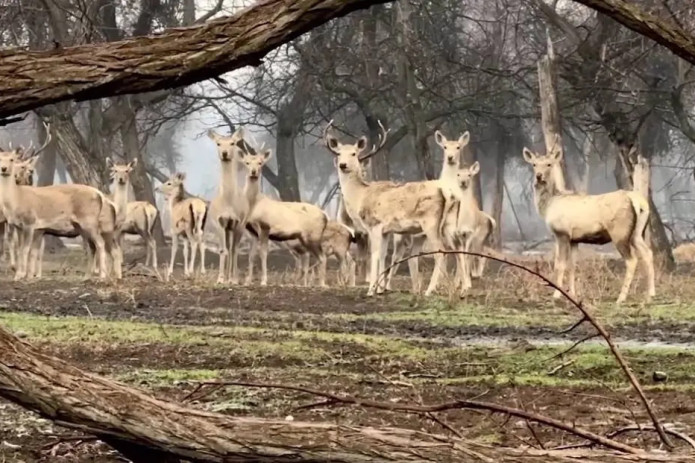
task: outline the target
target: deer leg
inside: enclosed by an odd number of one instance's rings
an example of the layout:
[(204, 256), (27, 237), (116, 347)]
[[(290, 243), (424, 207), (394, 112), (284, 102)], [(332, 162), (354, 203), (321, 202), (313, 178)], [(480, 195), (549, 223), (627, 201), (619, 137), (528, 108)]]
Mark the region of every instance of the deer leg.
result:
[(178, 233), (174, 230), (172, 230), (171, 237), (171, 248), (170, 261), (168, 269), (168, 277), (173, 276), (174, 267), (176, 256), (178, 249)]
[(38, 232), (34, 234), (31, 246), (29, 256), (29, 266), (27, 276), (30, 280), (31, 279), (35, 278), (37, 273), (37, 261), (39, 250), (43, 237), (42, 232)]
[(571, 243), (569, 249), (569, 291), (572, 296), (576, 296), (576, 288), (575, 284), (576, 270), (576, 264), (578, 245), (577, 243)]
[[(569, 238), (562, 236), (556, 237), (557, 243), (556, 247), (555, 270), (555, 282), (558, 287), (563, 288), (564, 276), (570, 252), (569, 251), (570, 247)], [(556, 290), (553, 296), (556, 299), (561, 297), (562, 295), (560, 291)]]
[(381, 227), (376, 227), (370, 231), (369, 236), (370, 261), (369, 282), (368, 296), (373, 296), (377, 288), (377, 280), (380, 278), (379, 269), (380, 258), (382, 254), (382, 248), (384, 244), (384, 239), (383, 232)]
[(261, 228), (259, 236), (260, 244), (261, 270), (262, 273), (261, 278), (261, 286), (267, 286), (267, 278), (268, 280), (267, 271), (268, 243), (268, 230)]
[(200, 233), (196, 232), (196, 238), (199, 252), (200, 256), (200, 269), (199, 274), (202, 276), (206, 275), (206, 267), (205, 262), (206, 246), (204, 233), (201, 229)]
[(230, 244), (229, 239), (230, 234), (228, 229), (226, 226), (220, 228), (219, 241), (219, 268), (217, 282), (219, 284), (224, 284), (226, 280), (227, 269), (226, 262), (227, 256), (228, 258)]
[(637, 255), (637, 251), (634, 246), (625, 244), (618, 247), (618, 249), (625, 261), (626, 267), (625, 275), (622, 287), (619, 295), (616, 304), (621, 304), (626, 300), (634, 275), (638, 261)]
[(310, 255), (307, 251), (301, 256), (302, 266), (302, 286), (308, 287), (310, 283)]
[(402, 259), (407, 247), (405, 241), (404, 236), (399, 234), (393, 234), (393, 250), (391, 255), (390, 268), (388, 274), (386, 278), (386, 290), (391, 292), (392, 288), (391, 285), (392, 279), (397, 273), (398, 269), (400, 265), (399, 261)]
[[(419, 294), (421, 291), (421, 278), (419, 268), (419, 258), (410, 258), (408, 262), (409, 271), (411, 279), (411, 288), (413, 294)], [(416, 255), (421, 253), (424, 243), (423, 237), (413, 237), (413, 243), (411, 249), (411, 255)]]
[(241, 224), (241, 222), (237, 222), (232, 230), (231, 247), (230, 251), (231, 259), (229, 266), (231, 273), (231, 283), (235, 285), (239, 283), (238, 257), (241, 239), (244, 232), (244, 228)]
[(182, 240), (183, 247), (184, 267), (184, 276), (186, 277), (190, 276), (189, 265), (189, 261), (190, 257), (189, 252), (189, 244), (190, 244), (188, 239), (185, 235)]
[(22, 228), (20, 231), (20, 236), (21, 248), (18, 256), (17, 269), (14, 280), (20, 280), (26, 277), (28, 264), (29, 255), (33, 238), (33, 229), (29, 228)]
[(247, 274), (245, 282), (249, 286), (253, 281), (254, 262), (258, 251), (259, 241), (260, 237), (252, 237), (248, 255), (248, 265)]
[(655, 274), (652, 250), (646, 242), (640, 237), (638, 241), (635, 244), (639, 256), (642, 261), (647, 281), (647, 299), (648, 303), (656, 294), (655, 289)]
[(107, 262), (106, 247), (104, 239), (97, 229), (96, 231), (90, 234), (90, 242), (93, 242), (95, 259), (97, 259), (98, 255), (99, 265), (99, 279), (106, 279), (107, 275)]
[(7, 234), (8, 232), (9, 242), (10, 268), (13, 272), (17, 270), (17, 251), (20, 246), (19, 239), (19, 233), (17, 227), (13, 226), (9, 226), (6, 230)]
[[(444, 267), (445, 262), (443, 254), (439, 253), (434, 255), (434, 267), (430, 281), (427, 289), (425, 292), (425, 296), (431, 295), (436, 289)], [(439, 236), (439, 224), (435, 224), (434, 226), (429, 228), (426, 232), (427, 239), (432, 245), (433, 251), (438, 251), (444, 248), (443, 244)]]

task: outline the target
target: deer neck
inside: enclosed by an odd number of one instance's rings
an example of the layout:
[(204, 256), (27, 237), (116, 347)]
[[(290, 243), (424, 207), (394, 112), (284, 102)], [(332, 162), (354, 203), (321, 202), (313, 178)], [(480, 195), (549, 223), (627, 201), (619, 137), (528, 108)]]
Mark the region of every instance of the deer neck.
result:
[(221, 162), (221, 178), (219, 190), (219, 195), (224, 199), (230, 201), (236, 196), (237, 190), (237, 162), (234, 160), (227, 162)]
[(19, 192), (19, 188), (13, 175), (6, 177), (0, 177), (0, 208), (5, 211), (13, 210), (17, 203), (17, 199)]
[(184, 200), (184, 195), (183, 186), (180, 186), (178, 190), (173, 194), (169, 197), (169, 201), (170, 207), (173, 211), (173, 208)]
[(247, 176), (244, 195), (249, 206), (250, 205), (254, 205), (257, 201), (260, 194), (260, 177), (254, 178)]
[(128, 195), (129, 183), (124, 184), (126, 185), (116, 184), (113, 195), (113, 201), (116, 206), (118, 215), (126, 210), (128, 201)]
[(352, 209), (356, 202), (361, 201), (361, 197), (365, 193), (368, 186), (368, 183), (363, 180), (359, 172), (355, 172), (345, 173), (339, 170), (338, 171), (340, 185), (345, 204), (348, 209)]
[(545, 217), (548, 208), (553, 199), (563, 193), (563, 191), (559, 189), (555, 183), (551, 181), (543, 185), (534, 185), (534, 197), (537, 209), (541, 216)]

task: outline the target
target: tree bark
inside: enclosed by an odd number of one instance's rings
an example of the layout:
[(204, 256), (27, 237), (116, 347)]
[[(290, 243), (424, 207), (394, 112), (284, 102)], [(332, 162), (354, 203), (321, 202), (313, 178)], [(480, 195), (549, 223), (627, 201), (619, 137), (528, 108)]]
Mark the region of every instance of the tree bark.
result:
[[(547, 154), (554, 149), (564, 152), (564, 146), (562, 142), (562, 133), (560, 113), (557, 94), (556, 60), (551, 39), (548, 36), (547, 54), (540, 59), (538, 63), (539, 91), (541, 107), (541, 120)], [(560, 190), (567, 190), (566, 182), (568, 178), (567, 171), (567, 164), (563, 156), (559, 166), (562, 171), (562, 175), (558, 175), (556, 179), (557, 185)]]
[(378, 3), (385, 3), (390, 0), (263, 0), (235, 15), (192, 27), (173, 29), (154, 36), (132, 38), (116, 42), (85, 45), (41, 52), (11, 49), (0, 52), (0, 119), (48, 104), (70, 100), (77, 101), (133, 93), (140, 93), (183, 86), (211, 78), (247, 65), (257, 65), (268, 52), (312, 29), (330, 20)]
[(667, 22), (647, 12), (643, 11), (641, 7), (623, 0), (573, 0), (608, 16), (632, 30), (644, 36), (652, 39), (663, 46), (669, 49), (675, 54), (695, 65), (695, 37), (689, 32), (672, 22)]

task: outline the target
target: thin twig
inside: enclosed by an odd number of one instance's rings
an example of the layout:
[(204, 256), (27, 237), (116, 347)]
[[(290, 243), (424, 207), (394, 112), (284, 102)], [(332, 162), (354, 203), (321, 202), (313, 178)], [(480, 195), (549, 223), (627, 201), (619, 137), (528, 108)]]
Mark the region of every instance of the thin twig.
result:
[(583, 338), (579, 340), (574, 343), (568, 348), (559, 353), (556, 354), (546, 359), (546, 361), (553, 360), (557, 358), (561, 357), (567, 354), (573, 350), (581, 344), (587, 341), (596, 337), (601, 336), (597, 333), (594, 333)]
[(389, 270), (393, 267), (411, 259), (440, 254), (447, 255), (451, 254), (456, 255), (461, 254), (470, 256), (486, 258), (521, 270), (535, 276), (541, 280), (549, 287), (557, 291), (568, 301), (582, 313), (584, 317), (591, 323), (604, 340), (635, 391), (636, 391), (656, 430), (662, 443), (669, 449), (674, 448), (643, 390), (639, 381), (608, 332), (603, 326), (593, 315), (587, 307), (573, 298), (570, 294), (547, 277), (539, 272), (512, 261), (490, 255), (467, 251), (448, 251), (440, 250), (420, 253), (403, 258), (393, 263), (382, 272), (377, 280), (377, 287), (379, 286), (381, 278), (388, 274)]

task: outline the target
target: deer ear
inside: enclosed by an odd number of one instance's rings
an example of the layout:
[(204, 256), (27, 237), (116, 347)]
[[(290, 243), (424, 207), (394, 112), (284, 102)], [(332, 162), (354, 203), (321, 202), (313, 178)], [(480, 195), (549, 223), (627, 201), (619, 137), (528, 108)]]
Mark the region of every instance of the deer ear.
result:
[(183, 172), (179, 172), (175, 175), (177, 179), (183, 182), (184, 180), (185, 182), (186, 175), (187, 174)]
[(536, 157), (534, 153), (528, 149), (529, 148), (524, 147), (522, 152), (524, 160), (529, 163), (533, 163)]
[(264, 158), (266, 161), (270, 159), (272, 154), (272, 153), (271, 149), (266, 149), (262, 154)]
[(436, 130), (434, 134), (435, 138), (435, 142), (440, 146), (443, 146), (443, 144), (446, 140), (446, 137), (438, 130)]
[(364, 136), (363, 136), (359, 138), (357, 142), (357, 149), (361, 151), (365, 149), (367, 145), (367, 138)]
[(480, 171), (480, 165), (478, 161), (475, 162), (475, 163), (470, 166), (469, 171), (472, 176), (473, 176), (479, 173)]
[(558, 162), (562, 160), (563, 156), (563, 151), (561, 146), (559, 145), (555, 145), (551, 153), (551, 159), (556, 162)]
[(112, 168), (114, 167), (114, 165), (113, 161), (109, 156), (106, 160), (107, 167)]
[(244, 134), (243, 127), (238, 127), (232, 135), (233, 137), (242, 138), (243, 138)]
[(35, 156), (31, 156), (27, 161), (28, 166), (29, 166), (33, 168), (35, 167), (39, 159), (39, 155), (33, 155)]
[(132, 169), (137, 165), (138, 161), (136, 157), (135, 159), (134, 159), (128, 163), (129, 170), (130, 169)]
[(464, 147), (469, 144), (470, 139), (470, 135), (469, 131), (467, 131), (460, 136), (458, 141), (462, 149)]
[(330, 134), (326, 134), (327, 144), (330, 150), (334, 152), (338, 149), (339, 145), (337, 138)]

